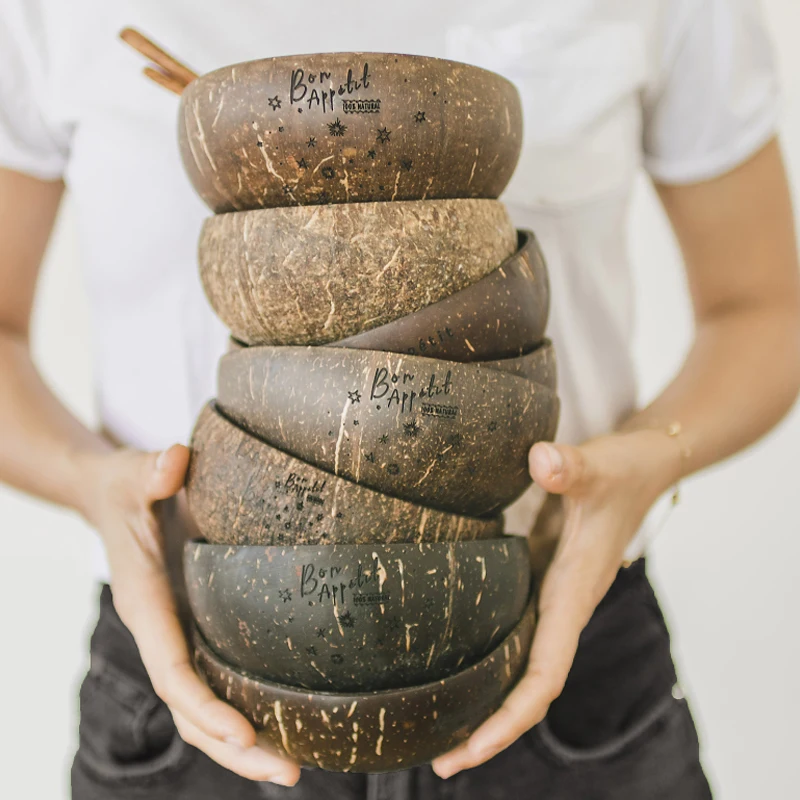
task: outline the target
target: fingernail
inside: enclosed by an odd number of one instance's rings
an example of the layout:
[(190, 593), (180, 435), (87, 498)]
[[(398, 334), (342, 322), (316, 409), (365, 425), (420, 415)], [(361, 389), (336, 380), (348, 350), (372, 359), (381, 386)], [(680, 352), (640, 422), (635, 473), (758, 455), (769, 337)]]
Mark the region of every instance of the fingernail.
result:
[(563, 470), (563, 459), (560, 452), (557, 448), (547, 445), (545, 448), (547, 452), (547, 456), (549, 463), (549, 470), (552, 475), (557, 475)]
[(553, 476), (559, 474), (563, 468), (563, 459), (559, 451), (555, 448), (546, 444), (536, 445), (531, 454), (531, 459), (536, 470), (547, 476)]
[(270, 782), (282, 786), (287, 787), (291, 787), (295, 785), (297, 781), (295, 779), (291, 779), (284, 776), (277, 776), (272, 778)]
[(162, 471), (165, 467), (167, 455), (167, 451), (162, 451), (157, 458), (155, 465), (155, 471)]
[(225, 743), (232, 746), (242, 750), (244, 749), (244, 745), (239, 739), (234, 736), (229, 736), (224, 739)]

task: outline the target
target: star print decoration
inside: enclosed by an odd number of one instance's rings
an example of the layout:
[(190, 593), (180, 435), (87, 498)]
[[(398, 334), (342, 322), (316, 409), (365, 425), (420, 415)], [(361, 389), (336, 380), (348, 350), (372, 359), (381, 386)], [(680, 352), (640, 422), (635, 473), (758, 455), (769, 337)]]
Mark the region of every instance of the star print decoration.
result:
[(298, 168), (304, 170), (308, 169), (308, 165), (305, 159), (306, 158), (301, 158), (297, 163)]
[(317, 655), (317, 651), (315, 646), (311, 645), (306, 648), (306, 651), (308, 655), (315, 656)]
[(406, 435), (412, 438), (416, 437), (420, 429), (420, 427), (415, 420), (413, 420), (407, 423), (404, 423), (404, 431)]
[(415, 115), (415, 122), (418, 123), (426, 122), (427, 121), (426, 117), (426, 113), (423, 111), (418, 111)]
[(374, 150), (369, 150), (367, 154), (368, 158), (374, 160), (376, 157), (376, 151)]
[(316, 146), (316, 138), (312, 136), (308, 139), (306, 144), (308, 148), (315, 148)]
[(453, 433), (447, 440), (448, 445), (454, 448), (458, 448), (462, 445), (463, 439), (461, 433)]
[(279, 592), (279, 597), (284, 603), (289, 602), (292, 598), (292, 591), (289, 589), (281, 589)]
[(335, 176), (335, 171), (331, 166), (326, 166), (321, 169), (322, 176), (329, 180), (333, 179)]
[(340, 624), (345, 628), (353, 628), (355, 624), (355, 620), (350, 611), (347, 611), (340, 615), (339, 620)]
[(332, 123), (328, 123), (328, 130), (330, 135), (334, 137), (342, 137), (346, 134), (347, 126), (341, 123), (340, 119), (338, 118)]
[(274, 96), (276, 97), (269, 98), (268, 102), (271, 109), (276, 110), (280, 109), (282, 104), (278, 96)]
[(388, 143), (390, 140), (391, 132), (384, 127), (377, 130), (377, 134), (376, 141), (382, 144)]
[(498, 426), (497, 422), (493, 421), (489, 423), (488, 427), (488, 431), (490, 432), (494, 432), (496, 431)]
[(379, 442), (381, 444), (386, 444), (388, 441), (389, 436), (385, 434), (380, 437)]
[(316, 631), (316, 637), (319, 638), (325, 639), (326, 637), (326, 629), (317, 626)]
[(361, 394), (359, 390), (353, 390), (355, 391), (348, 392), (348, 396), (349, 400), (353, 403), (360, 403), (361, 399)]
[(414, 162), (410, 159), (401, 160), (401, 168), (406, 171), (411, 171)]

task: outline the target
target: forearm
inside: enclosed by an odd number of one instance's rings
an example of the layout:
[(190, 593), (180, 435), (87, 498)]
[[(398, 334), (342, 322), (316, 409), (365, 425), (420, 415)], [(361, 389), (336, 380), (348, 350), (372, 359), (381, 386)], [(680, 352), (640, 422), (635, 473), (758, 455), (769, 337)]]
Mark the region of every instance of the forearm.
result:
[(620, 427), (624, 431), (654, 429), (664, 432), (676, 422), (680, 430), (672, 445), (677, 474), (672, 476), (665, 475), (665, 489), (670, 480), (711, 465), (750, 445), (772, 428), (792, 407), (800, 387), (800, 315), (795, 297), (791, 295), (784, 303), (733, 309), (716, 314), (698, 324), (695, 341), (681, 370), (670, 384), (649, 406), (635, 414)]
[(89, 430), (64, 407), (45, 384), (32, 362), (27, 344), (24, 338), (12, 332), (0, 331), (0, 476), (0, 480), (24, 491), (82, 512), (86, 490), (82, 480), (82, 465), (88, 456), (110, 450), (111, 446), (99, 435)]

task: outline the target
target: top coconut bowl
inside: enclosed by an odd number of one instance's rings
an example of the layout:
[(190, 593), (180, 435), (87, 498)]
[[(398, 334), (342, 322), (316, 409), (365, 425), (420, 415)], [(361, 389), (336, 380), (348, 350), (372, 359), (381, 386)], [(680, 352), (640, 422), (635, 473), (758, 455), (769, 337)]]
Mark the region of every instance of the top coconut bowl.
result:
[(179, 117), (179, 142), (185, 168), (200, 197), (216, 212), (298, 205), (445, 198), (498, 198), (510, 179), (518, 161), (522, 140), (522, 114), (519, 94), (512, 83), (491, 72), (461, 63), (427, 57), (378, 53), (327, 53), (269, 58), (221, 68), (191, 82), (182, 95)]

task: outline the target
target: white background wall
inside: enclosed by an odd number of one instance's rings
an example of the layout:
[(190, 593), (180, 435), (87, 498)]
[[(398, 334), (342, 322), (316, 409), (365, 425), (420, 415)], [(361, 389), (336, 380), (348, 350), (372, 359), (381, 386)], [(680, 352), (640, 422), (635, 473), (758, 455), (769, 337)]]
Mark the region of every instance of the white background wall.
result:
[[(720, 799), (730, 800), (790, 800), (798, 796), (796, 772), (800, 702), (798, 623), (800, 600), (798, 520), (800, 516), (796, 455), (800, 448), (800, 413), (795, 412), (767, 439), (744, 454), (692, 480), (650, 555), (651, 571), (673, 630), (675, 656), (701, 730), (706, 764)], [(0, 596), (4, 627), (0, 679), (3, 690), (0, 744), (3, 786), (27, 788), (23, 797), (67, 798), (68, 770), (75, 743), (77, 685), (87, 665), (87, 641), (95, 612), (90, 557), (91, 532), (76, 518), (0, 486), (0, 530), (4, 539)], [(634, 214), (632, 241), (640, 304), (637, 352), (644, 400), (652, 396), (678, 366), (690, 338), (690, 316), (679, 259), (672, 239), (643, 179)], [(48, 381), (73, 410), (88, 421), (94, 420), (84, 298), (68, 204), (52, 243), (40, 289), (34, 333), (35, 353)], [(780, 57), (786, 97), (782, 137), (795, 188), (800, 186), (800, 6), (799, 0), (764, 0)]]

